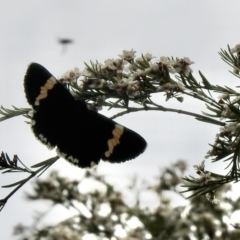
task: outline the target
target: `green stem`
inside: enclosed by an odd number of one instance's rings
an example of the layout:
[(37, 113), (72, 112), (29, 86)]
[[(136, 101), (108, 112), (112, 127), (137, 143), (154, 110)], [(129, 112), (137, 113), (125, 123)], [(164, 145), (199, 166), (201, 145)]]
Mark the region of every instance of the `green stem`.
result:
[(15, 189), (8, 194), (5, 198), (0, 200), (0, 211), (1, 211), (7, 202), (10, 197), (15, 193), (27, 182), (32, 178), (34, 177), (40, 172), (46, 168), (50, 167), (52, 164), (56, 162), (59, 158), (57, 155), (56, 157), (54, 157), (51, 161), (44, 165), (40, 168), (38, 170), (34, 171), (30, 174), (30, 176), (25, 179), (24, 178)]
[(226, 123), (210, 118), (199, 114), (186, 111), (178, 109), (168, 108), (162, 106), (155, 103), (151, 101), (152, 102), (150, 103), (156, 107), (150, 107), (148, 106), (140, 108), (134, 108), (130, 107), (126, 110), (116, 114), (111, 117), (111, 119), (114, 119), (118, 117), (132, 112), (145, 111), (159, 111), (170, 112), (174, 112), (180, 114), (182, 114), (195, 117), (198, 120), (210, 123), (217, 125), (224, 126), (226, 125)]

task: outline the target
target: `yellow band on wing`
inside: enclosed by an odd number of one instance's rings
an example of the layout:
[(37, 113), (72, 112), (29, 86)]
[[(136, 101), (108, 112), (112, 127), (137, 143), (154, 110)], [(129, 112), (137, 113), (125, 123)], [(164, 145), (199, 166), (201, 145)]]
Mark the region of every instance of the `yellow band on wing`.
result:
[(118, 124), (116, 124), (115, 127), (112, 132), (113, 136), (113, 138), (109, 139), (108, 142), (108, 149), (105, 153), (105, 156), (108, 157), (112, 154), (115, 146), (119, 144), (120, 144), (120, 138), (123, 133), (124, 127)]
[(46, 98), (48, 95), (48, 91), (52, 89), (56, 83), (57, 83), (55, 78), (54, 77), (50, 77), (47, 81), (44, 86), (41, 87), (41, 89), (40, 93), (37, 97), (35, 103), (33, 104), (37, 106), (39, 105), (39, 101), (42, 99)]

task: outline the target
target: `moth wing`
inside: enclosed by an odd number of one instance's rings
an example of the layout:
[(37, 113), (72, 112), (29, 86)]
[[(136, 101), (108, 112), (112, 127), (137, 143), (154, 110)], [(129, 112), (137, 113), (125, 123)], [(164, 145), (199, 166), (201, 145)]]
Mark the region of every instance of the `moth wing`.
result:
[(90, 167), (98, 163), (102, 157), (102, 159), (113, 163), (122, 162), (133, 159), (143, 152), (147, 145), (146, 141), (137, 133), (125, 127), (98, 113), (88, 110), (85, 103), (81, 101), (76, 101), (67, 89), (54, 78), (50, 72), (40, 65), (36, 63), (32, 63), (28, 69), (24, 81), (25, 92), (27, 100), (32, 106), (35, 111), (32, 120), (32, 129), (36, 137), (44, 144), (50, 148), (57, 147), (58, 154), (67, 160), (80, 167)]

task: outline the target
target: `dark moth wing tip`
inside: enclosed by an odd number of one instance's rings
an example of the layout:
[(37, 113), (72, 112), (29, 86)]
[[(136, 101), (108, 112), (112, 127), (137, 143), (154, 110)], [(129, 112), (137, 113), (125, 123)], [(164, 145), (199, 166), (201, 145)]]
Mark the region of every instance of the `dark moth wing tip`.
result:
[(52, 75), (48, 70), (38, 63), (33, 62), (29, 64), (24, 78), (24, 87), (26, 98), (29, 104), (33, 106), (37, 96), (39, 95), (41, 89), (40, 89), (45, 83)]
[(147, 143), (143, 137), (142, 137), (137, 133), (125, 127), (123, 129), (123, 133), (119, 139), (119, 144), (117, 144), (114, 148), (112, 153), (109, 157), (103, 156), (103, 160), (106, 160), (112, 163), (118, 163), (123, 162), (134, 159), (144, 152), (147, 147)]

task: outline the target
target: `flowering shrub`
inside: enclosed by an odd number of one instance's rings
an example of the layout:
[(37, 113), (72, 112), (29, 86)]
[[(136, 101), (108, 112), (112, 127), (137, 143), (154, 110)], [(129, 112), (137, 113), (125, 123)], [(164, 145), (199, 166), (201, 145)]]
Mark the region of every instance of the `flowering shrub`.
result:
[[(85, 63), (85, 69), (81, 70), (75, 68), (64, 73), (58, 80), (66, 86), (75, 98), (85, 101), (91, 110), (98, 111), (104, 107), (115, 108), (121, 111), (111, 118), (115, 118), (133, 112), (149, 110), (180, 113), (195, 117), (197, 120), (221, 126), (215, 140), (211, 145), (211, 149), (207, 153), (205, 158), (209, 157), (214, 161), (224, 160), (228, 162), (227, 166), (229, 171), (226, 175), (222, 175), (207, 171), (203, 161), (199, 166), (195, 166), (198, 177), (185, 177), (185, 183), (186, 191), (191, 191), (191, 196), (207, 194), (207, 199), (215, 203), (219, 202), (215, 196), (216, 189), (226, 183), (239, 181), (240, 176), (239, 172), (240, 130), (240, 95), (238, 90), (211, 84), (209, 80), (199, 71), (201, 81), (197, 81), (193, 75), (191, 67), (192, 61), (188, 58), (175, 58), (163, 57), (157, 58), (148, 53), (136, 58), (136, 51), (131, 50), (129, 51), (124, 51), (118, 58), (105, 60), (104, 63), (95, 62)], [(2, 153), (0, 164), (1, 170), (7, 170), (4, 172), (22, 171), (27, 172), (31, 175), (23, 180), (5, 187), (17, 186), (16, 189), (0, 202), (3, 207), (11, 195), (31, 178), (45, 170), (59, 158), (55, 157), (34, 165), (38, 169), (34, 171), (24, 166), (22, 167), (17, 166), (17, 162), (11, 165), (11, 161), (7, 154)], [(175, 99), (180, 102), (184, 102), (184, 96), (186, 95), (196, 100), (204, 102), (208, 111), (201, 114), (175, 109), (167, 108), (154, 102), (152, 98), (152, 94), (164, 94), (167, 100)], [(232, 67), (234, 75), (239, 78), (240, 60), (240, 45), (236, 45), (234, 49), (221, 50), (219, 54), (224, 61)], [(0, 107), (1, 121), (8, 119), (12, 117), (22, 115), (27, 118), (31, 118), (31, 111), (27, 108), (21, 108), (8, 109)], [(215, 91), (221, 95), (217, 98), (214, 98)]]

